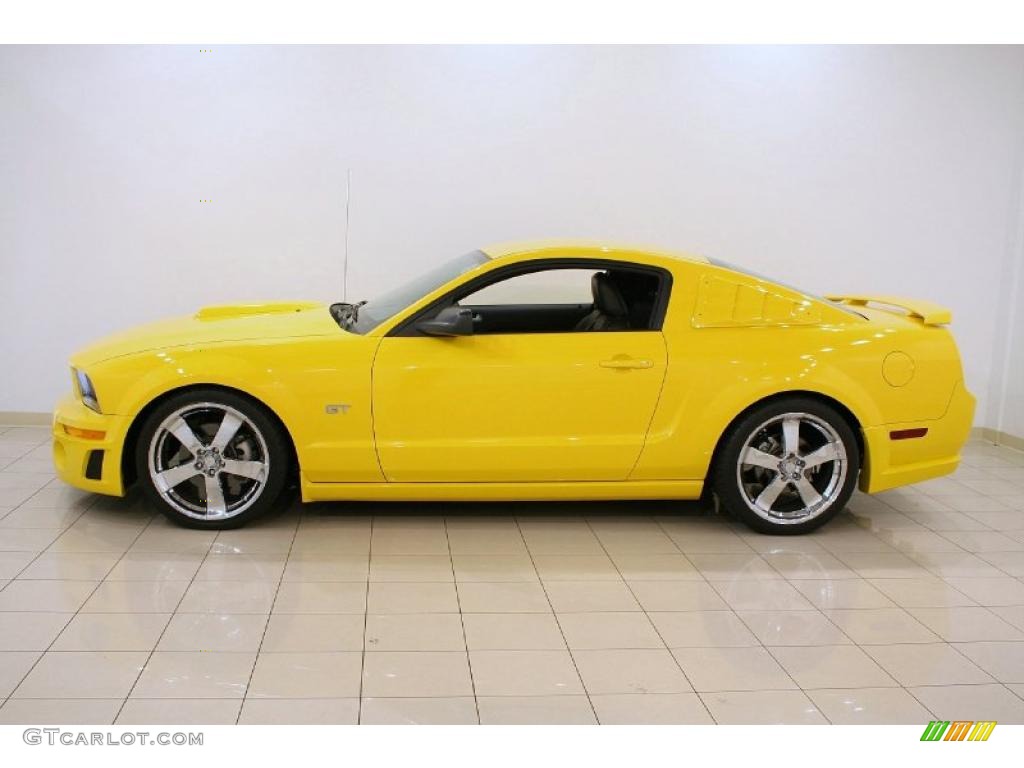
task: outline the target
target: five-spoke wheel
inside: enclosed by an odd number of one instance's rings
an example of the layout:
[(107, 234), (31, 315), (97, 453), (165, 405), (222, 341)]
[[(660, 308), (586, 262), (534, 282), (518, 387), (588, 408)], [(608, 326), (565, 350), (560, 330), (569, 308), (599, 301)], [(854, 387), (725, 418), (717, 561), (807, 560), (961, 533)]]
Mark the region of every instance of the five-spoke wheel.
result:
[(777, 533), (799, 533), (818, 527), (840, 510), (849, 498), (859, 470), (859, 454), (855, 436), (845, 418), (828, 405), (812, 399), (792, 398), (764, 405), (747, 414), (730, 431), (716, 461), (714, 488), (725, 509), (758, 530)]
[(231, 527), (251, 518), (273, 503), (280, 492), (288, 460), (279, 429), (259, 405), (228, 392), (213, 391), (188, 393), (168, 400), (147, 419), (138, 446), (138, 475), (164, 512), (178, 522), (196, 527)]

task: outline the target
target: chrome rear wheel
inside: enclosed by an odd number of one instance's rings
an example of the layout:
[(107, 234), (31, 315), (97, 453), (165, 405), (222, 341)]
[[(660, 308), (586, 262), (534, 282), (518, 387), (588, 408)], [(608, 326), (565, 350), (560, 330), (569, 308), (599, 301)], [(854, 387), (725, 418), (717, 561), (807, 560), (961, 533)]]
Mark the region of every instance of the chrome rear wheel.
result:
[(786, 524), (805, 522), (828, 510), (842, 489), (847, 469), (847, 450), (836, 430), (824, 420), (808, 413), (785, 413), (770, 419), (759, 425), (746, 440), (737, 465), (737, 480), (745, 502), (754, 513), (773, 523)]
[(830, 406), (810, 398), (794, 397), (765, 404), (744, 416), (730, 429), (716, 463), (714, 490), (727, 510), (758, 530), (774, 533), (802, 533), (824, 523), (842, 508), (852, 493), (860, 467), (860, 455), (854, 432), (846, 419)]

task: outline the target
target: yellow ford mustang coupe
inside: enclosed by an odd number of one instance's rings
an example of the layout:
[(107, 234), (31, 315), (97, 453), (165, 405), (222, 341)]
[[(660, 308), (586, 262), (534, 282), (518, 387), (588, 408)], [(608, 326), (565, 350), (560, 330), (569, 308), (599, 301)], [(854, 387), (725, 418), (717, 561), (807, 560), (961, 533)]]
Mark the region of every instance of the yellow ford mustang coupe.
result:
[(844, 506), (856, 485), (871, 493), (953, 472), (971, 425), (975, 400), (965, 387), (947, 310), (926, 302), (879, 296), (816, 297), (714, 261), (666, 252), (580, 243), (541, 243), (488, 248), (454, 258), (390, 293), (358, 304), (283, 303), (207, 307), (189, 317), (159, 322), (108, 338), (72, 356), (73, 392), (58, 405), (53, 424), (55, 465), (62, 479), (82, 489), (119, 496), (136, 481), (167, 517), (190, 527), (225, 528), (241, 525), (273, 507), (290, 479), (298, 481), (303, 500), (498, 500), (693, 499), (714, 492), (721, 508), (763, 533), (803, 533), (824, 524)]

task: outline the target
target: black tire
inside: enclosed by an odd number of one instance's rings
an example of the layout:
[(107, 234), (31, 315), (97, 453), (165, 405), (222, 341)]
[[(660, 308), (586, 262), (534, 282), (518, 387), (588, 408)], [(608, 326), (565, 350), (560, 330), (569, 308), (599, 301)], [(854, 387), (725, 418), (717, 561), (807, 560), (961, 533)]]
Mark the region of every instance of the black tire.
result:
[[(753, 408), (732, 425), (723, 437), (711, 475), (712, 488), (722, 510), (759, 532), (778, 535), (796, 535), (813, 531), (829, 521), (844, 508), (853, 492), (860, 470), (860, 453), (855, 433), (845, 417), (834, 408), (813, 398), (787, 397)], [(798, 451), (786, 453), (787, 431), (795, 419)], [(815, 492), (822, 502), (808, 504), (806, 498), (814, 498)], [(834, 452), (836, 459), (820, 461), (828, 452)], [(805, 468), (805, 464), (821, 461), (814, 468)], [(834, 450), (827, 445), (839, 443)], [(767, 465), (776, 462), (776, 469)]]
[[(160, 403), (147, 417), (141, 428), (135, 449), (136, 475), (147, 498), (170, 520), (183, 527), (210, 530), (222, 530), (240, 527), (275, 508), (288, 479), (292, 455), (287, 438), (276, 420), (265, 407), (251, 399), (228, 390), (205, 388), (183, 392)], [(182, 417), (197, 441), (190, 450), (167, 426), (169, 418), (175, 424)], [(214, 450), (219, 434), (218, 424), (225, 423), (229, 414), (240, 423), (233, 437), (220, 449)], [(193, 475), (163, 490), (157, 486), (157, 475), (165, 477), (168, 468)], [(259, 463), (264, 465), (256, 477), (241, 476), (228, 470), (241, 467), (252, 473)], [(215, 490), (208, 482), (220, 487), (221, 497), (214, 502)], [(163, 467), (167, 456), (172, 456), (173, 466)], [(190, 465), (194, 468), (204, 467), (202, 471), (191, 472)], [(216, 421), (218, 409), (222, 411), (220, 421)]]

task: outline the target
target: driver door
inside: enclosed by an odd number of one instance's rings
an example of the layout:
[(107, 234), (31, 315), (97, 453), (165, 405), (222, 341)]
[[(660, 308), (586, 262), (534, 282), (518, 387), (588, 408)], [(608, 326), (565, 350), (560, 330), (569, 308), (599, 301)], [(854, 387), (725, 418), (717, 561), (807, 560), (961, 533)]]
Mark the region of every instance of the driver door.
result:
[[(390, 482), (513, 482), (626, 480), (638, 458), (657, 402), (666, 368), (666, 347), (660, 328), (639, 327), (634, 330), (578, 331), (574, 328), (593, 307), (589, 289), (593, 269), (551, 269), (507, 278), (460, 300), (458, 305), (472, 310), (478, 332), (460, 336), (399, 335), (384, 337), (375, 356), (372, 388), (375, 442), (383, 472)], [(518, 285), (510, 285), (517, 278), (529, 278)]]

